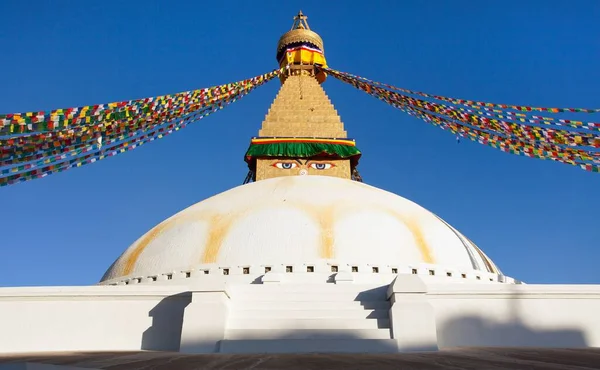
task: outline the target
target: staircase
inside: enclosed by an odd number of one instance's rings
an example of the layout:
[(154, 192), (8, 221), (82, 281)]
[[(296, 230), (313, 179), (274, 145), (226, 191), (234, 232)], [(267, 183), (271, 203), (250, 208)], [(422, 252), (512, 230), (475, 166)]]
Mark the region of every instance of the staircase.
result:
[(283, 284), (256, 284), (235, 286), (230, 290), (231, 305), (225, 337), (220, 346), (220, 353), (309, 353), (315, 352), (328, 353), (350, 352), (349, 353), (397, 352), (396, 342), (391, 339), (389, 313), (390, 304), (386, 299), (387, 286), (318, 284), (287, 285)]

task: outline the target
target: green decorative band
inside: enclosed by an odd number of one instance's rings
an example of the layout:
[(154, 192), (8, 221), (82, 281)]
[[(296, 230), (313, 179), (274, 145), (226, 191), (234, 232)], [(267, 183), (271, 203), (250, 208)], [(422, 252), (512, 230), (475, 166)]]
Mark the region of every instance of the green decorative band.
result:
[(325, 157), (337, 159), (350, 159), (355, 167), (358, 163), (361, 153), (355, 145), (348, 145), (345, 140), (344, 143), (334, 143), (330, 141), (326, 142), (312, 141), (301, 142), (296, 139), (292, 142), (281, 141), (260, 143), (253, 141), (247, 151), (245, 157), (246, 162), (253, 167), (255, 159), (267, 157), (301, 158), (318, 157)]

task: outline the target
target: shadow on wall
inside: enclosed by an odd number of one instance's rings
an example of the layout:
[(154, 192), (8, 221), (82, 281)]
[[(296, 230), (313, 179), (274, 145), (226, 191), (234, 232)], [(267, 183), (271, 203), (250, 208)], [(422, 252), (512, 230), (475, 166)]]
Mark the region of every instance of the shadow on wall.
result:
[[(437, 331), (439, 347), (458, 347), (471, 346), (482, 347), (486, 346), (503, 347), (541, 347), (564, 348), (576, 348), (589, 347), (584, 332), (579, 328), (537, 329), (532, 327), (523, 321), (519, 302), (523, 299), (520, 292), (516, 291), (516, 286), (507, 301), (510, 316), (505, 320), (493, 320), (480, 316), (465, 316), (452, 319), (438, 326)], [(548, 310), (553, 310), (549, 305)]]
[[(579, 328), (536, 329), (522, 319), (520, 304), (522, 298), (520, 293), (515, 291), (506, 300), (510, 313), (507, 319), (502, 320), (480, 316), (459, 316), (437, 324), (437, 343), (420, 343), (414, 350), (421, 351), (438, 347), (534, 347), (575, 348), (589, 347), (584, 332)], [(383, 337), (376, 339), (365, 337), (362, 330), (323, 330), (300, 329), (302, 330), (273, 331), (265, 330), (266, 337), (238, 336), (234, 339), (221, 341), (217, 348), (226, 353), (264, 353), (268, 353), (303, 352), (340, 353), (344, 352), (361, 353), (391, 353), (399, 351), (396, 341)], [(148, 313), (152, 318), (152, 325), (143, 333), (141, 349), (159, 351), (179, 351), (184, 312), (191, 300), (191, 293), (180, 293), (163, 299)], [(381, 312), (367, 310), (381, 307), (381, 297), (385, 295), (388, 286), (377, 288), (359, 293), (354, 300), (359, 301), (365, 310), (365, 318), (376, 321), (378, 329), (387, 329), (389, 326)], [(215, 344), (198, 342), (186, 345), (201, 348)], [(405, 347), (402, 351), (412, 351)]]
[(171, 351), (179, 351), (184, 312), (185, 309), (191, 301), (191, 293), (187, 292), (177, 294), (167, 297), (162, 300), (149, 312), (149, 316), (152, 317), (152, 325), (142, 334), (141, 350)]

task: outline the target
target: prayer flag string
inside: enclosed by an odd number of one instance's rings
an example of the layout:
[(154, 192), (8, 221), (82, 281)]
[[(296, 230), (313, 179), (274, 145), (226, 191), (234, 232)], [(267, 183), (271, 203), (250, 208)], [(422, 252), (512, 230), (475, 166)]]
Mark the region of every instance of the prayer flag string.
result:
[[(328, 74), (333, 73), (364, 81), (372, 85), (382, 86), (388, 89), (402, 92), (406, 94), (415, 95), (419, 95), (428, 98), (445, 101), (455, 105), (459, 104), (476, 108), (497, 108), (505, 110), (508, 109), (524, 112), (533, 112), (566, 113), (600, 113), (600, 108), (595, 108), (591, 109), (585, 108), (560, 108), (540, 107), (524, 106), (501, 104), (477, 101), (453, 98), (419, 92), (397, 87), (392, 85), (379, 82), (345, 72), (338, 71), (328, 68), (321, 68), (326, 71)], [(594, 127), (600, 127), (600, 123), (594, 123)], [(574, 121), (571, 123), (583, 123), (579, 121)]]
[[(280, 75), (282, 70), (276, 70), (269, 73), (234, 83), (167, 96), (130, 101), (131, 107), (121, 103), (114, 103), (89, 107), (55, 110), (47, 114), (39, 114), (40, 122), (35, 123), (14, 117), (33, 117), (27, 114), (3, 115), (5, 124), (0, 131), (0, 187), (40, 178), (101, 160), (139, 147), (144, 144), (164, 137), (229, 105), (265, 83)], [(158, 101), (163, 103), (153, 105), (150, 110), (138, 109), (140, 105)], [(88, 112), (77, 120), (72, 113), (64, 112)], [(8, 131), (20, 133), (7, 136), (1, 134)], [(63, 118), (41, 121), (46, 117), (52, 118), (58, 116)], [(6, 117), (10, 117), (10, 122), (6, 124)], [(51, 122), (60, 122), (62, 125), (55, 125)], [(110, 108), (103, 111), (101, 107)]]
[[(451, 132), (456, 135), (511, 153), (541, 159), (548, 159), (577, 166), (587, 171), (600, 172), (600, 133), (598, 129), (600, 125), (596, 123), (576, 121), (534, 116), (494, 109), (488, 107), (498, 107), (502, 105), (467, 101), (460, 99), (447, 98), (414, 92), (331, 69), (323, 68), (328, 74), (411, 115)], [(509, 110), (517, 107), (526, 112), (541, 110), (552, 113), (576, 112), (593, 113), (600, 110), (567, 108), (543, 108), (507, 106)], [(455, 106), (417, 98), (399, 93), (398, 91), (406, 92), (464, 106)], [(577, 129), (566, 129), (568, 127)]]

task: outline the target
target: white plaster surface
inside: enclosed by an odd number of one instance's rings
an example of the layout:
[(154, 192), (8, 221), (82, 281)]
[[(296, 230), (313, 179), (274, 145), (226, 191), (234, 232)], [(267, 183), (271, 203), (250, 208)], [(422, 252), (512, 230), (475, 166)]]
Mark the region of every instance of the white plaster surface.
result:
[[(43, 351), (136, 350), (146, 347), (162, 347), (178, 350), (181, 328), (177, 326), (177, 317), (183, 310), (185, 298), (165, 299), (187, 289), (175, 287), (148, 287), (140, 286), (47, 287), (33, 288), (0, 288), (0, 353)], [(163, 323), (158, 323), (161, 332), (153, 331), (153, 315), (158, 314)], [(173, 326), (166, 322), (172, 319)]]
[(429, 286), (427, 296), (436, 313), (436, 322), (439, 347), (470, 346), (497, 346), (582, 347), (600, 347), (600, 285), (520, 285), (500, 284), (488, 285), (484, 288), (480, 285), (456, 285), (436, 284)]
[(68, 287), (0, 288), (0, 353), (70, 351), (93, 351), (152, 350), (197, 352), (309, 352), (314, 351), (385, 352), (466, 346), (600, 347), (600, 285), (527, 285), (470, 283), (452, 284), (439, 279), (400, 274), (391, 289), (385, 284), (352, 282), (345, 284), (306, 282), (258, 284), (225, 284), (218, 279), (190, 280), (188, 284)]
[(130, 246), (108, 270), (102, 280), (106, 281), (137, 276), (141, 277), (193, 269), (209, 264), (215, 268), (313, 263), (324, 260), (333, 260), (356, 264), (400, 267), (428, 265), (464, 271), (490, 272), (474, 246), (461, 234), (420, 206), (402, 197), (365, 184), (333, 177), (317, 176), (295, 176), (269, 179), (237, 187), (193, 205), (166, 220)]

